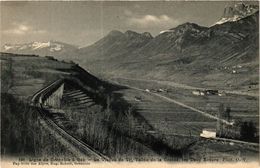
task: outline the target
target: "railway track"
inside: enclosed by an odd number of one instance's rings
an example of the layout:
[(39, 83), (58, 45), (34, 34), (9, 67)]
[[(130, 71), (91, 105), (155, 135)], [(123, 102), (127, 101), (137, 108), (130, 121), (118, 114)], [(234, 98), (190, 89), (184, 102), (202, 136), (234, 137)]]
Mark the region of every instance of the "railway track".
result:
[(41, 116), (50, 127), (61, 136), (70, 143), (78, 149), (82, 153), (89, 156), (93, 156), (94, 160), (98, 160), (107, 161), (109, 160), (109, 158), (97, 151), (85, 143), (79, 140), (71, 135), (66, 131), (63, 129), (53, 121), (50, 118), (46, 117), (45, 113), (43, 109), (39, 109)]
[(37, 107), (41, 117), (55, 133), (59, 134), (62, 138), (68, 142), (74, 147), (79, 150), (79, 153), (81, 153), (86, 156), (89, 157), (93, 158), (93, 160), (107, 161), (111, 160), (108, 157), (97, 151), (87, 144), (79, 140), (73, 136), (68, 133), (67, 131), (62, 128), (49, 118), (46, 114), (47, 110), (43, 108), (40, 102), (39, 101), (40, 97), (43, 96), (49, 92), (54, 87), (62, 83), (62, 79), (60, 79), (53, 82), (49, 85), (43, 88), (37, 92), (33, 95), (31, 101), (33, 104), (33, 105)]
[(55, 86), (63, 81), (63, 79), (60, 79), (56, 80), (47, 86), (38, 91), (32, 96), (31, 101), (35, 106), (37, 104), (39, 100), (38, 100), (41, 94), (46, 94), (47, 91), (51, 88)]
[(208, 138), (211, 140), (219, 141), (231, 143), (237, 144), (244, 145), (251, 147), (257, 148), (258, 151), (259, 147), (259, 144), (257, 143), (255, 143), (243, 141), (233, 139), (221, 138), (215, 137), (217, 138)]

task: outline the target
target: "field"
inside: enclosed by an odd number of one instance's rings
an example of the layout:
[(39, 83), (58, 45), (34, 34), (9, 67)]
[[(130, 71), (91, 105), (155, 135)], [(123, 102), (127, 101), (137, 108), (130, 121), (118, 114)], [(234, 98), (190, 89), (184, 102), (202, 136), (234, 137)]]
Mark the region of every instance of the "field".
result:
[(136, 81), (134, 80), (118, 79), (117, 81), (120, 83), (136, 87), (142, 89), (148, 89), (151, 91), (161, 89), (165, 90), (159, 93), (161, 94), (178, 101), (208, 113), (217, 116), (218, 114), (219, 108), (221, 104), (226, 108), (229, 107), (231, 110), (231, 119), (237, 120), (237, 119), (245, 121), (252, 121), (258, 125), (259, 115), (259, 109), (258, 111), (259, 103), (259, 97), (255, 96), (241, 95), (237, 94), (233, 94), (227, 93), (222, 96), (215, 95), (201, 96), (193, 95), (192, 92), (195, 88), (189, 88), (177, 87), (179, 86), (174, 87), (167, 85), (162, 85), (155, 82)]
[[(205, 117), (198, 113), (175, 104), (167, 102), (147, 93), (133, 90), (124, 90), (124, 94), (125, 98), (129, 101), (146, 120), (159, 132), (166, 134), (173, 134), (196, 135), (200, 135), (202, 128), (215, 128), (216, 124), (214, 120)], [(134, 97), (141, 97), (141, 101), (136, 101)]]
[[(8, 79), (4, 81), (9, 80), (9, 88), (3, 88), (2, 86), (2, 91), (6, 91), (10, 88), (9, 92), (23, 99), (27, 99), (43, 87), (60, 77), (68, 75), (65, 70), (71, 70), (74, 65), (70, 63), (60, 62), (43, 57), (33, 56), (25, 56), (1, 54), (1, 80)], [(7, 84), (2, 85), (7, 87)]]
[[(214, 116), (218, 116), (219, 107), (222, 103), (225, 108), (230, 106), (231, 112), (231, 119), (233, 120), (252, 121), (258, 125), (258, 97), (247, 96), (243, 95), (228, 94), (221, 96), (216, 95), (204, 96), (197, 96), (192, 94), (192, 89), (187, 89), (167, 86), (156, 83), (122, 79), (118, 79), (117, 82), (123, 85), (134, 87), (121, 91), (125, 99), (137, 108), (138, 113), (142, 115), (154, 129), (154, 134), (164, 134), (168, 143), (172, 144), (175, 140), (180, 146), (186, 143), (194, 141), (194, 142), (189, 149), (188, 155), (188, 159), (201, 160), (205, 159), (209, 161), (225, 161), (225, 158), (230, 161), (242, 160), (244, 159), (249, 160), (257, 157), (258, 150), (253, 151), (242, 145), (237, 146), (226, 143), (208, 141), (198, 137), (204, 128), (216, 128), (217, 124), (216, 120), (207, 117), (197, 112), (174, 103), (168, 102), (164, 99), (153, 94), (156, 93), (178, 101), (187, 105), (203, 111)], [(184, 141), (177, 141), (181, 136)]]

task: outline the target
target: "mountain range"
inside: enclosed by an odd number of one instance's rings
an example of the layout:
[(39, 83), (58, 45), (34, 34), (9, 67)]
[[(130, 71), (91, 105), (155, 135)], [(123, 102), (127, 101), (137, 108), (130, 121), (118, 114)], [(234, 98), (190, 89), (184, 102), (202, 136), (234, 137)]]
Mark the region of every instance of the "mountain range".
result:
[(259, 15), (258, 6), (242, 4), (241, 2), (233, 6), (226, 7), (222, 17), (212, 27), (205, 27), (192, 23), (185, 23), (171, 29), (162, 31), (160, 34), (154, 37), (149, 32), (139, 33), (129, 30), (124, 33), (116, 30), (112, 31), (106, 36), (95, 43), (87, 47), (79, 48), (68, 44), (57, 42), (41, 43), (32, 43), (24, 45), (5, 45), (2, 51), (7, 52), (36, 54), (43, 55), (52, 55), (62, 59), (70, 58), (77, 62), (82, 66), (97, 74), (107, 77), (125, 77), (150, 79), (172, 81), (200, 86), (235, 89), (243, 89), (254, 88), (256, 83), (258, 84), (258, 74), (259, 70), (258, 66), (259, 56)]
[(20, 54), (32, 54), (44, 56), (62, 56), (62, 58), (66, 58), (68, 55), (68, 58), (73, 53), (77, 52), (78, 48), (78, 47), (73, 45), (61, 42), (55, 41), (50, 41), (46, 42), (34, 42), (22, 44), (7, 44), (3, 45), (1, 50), (4, 52)]

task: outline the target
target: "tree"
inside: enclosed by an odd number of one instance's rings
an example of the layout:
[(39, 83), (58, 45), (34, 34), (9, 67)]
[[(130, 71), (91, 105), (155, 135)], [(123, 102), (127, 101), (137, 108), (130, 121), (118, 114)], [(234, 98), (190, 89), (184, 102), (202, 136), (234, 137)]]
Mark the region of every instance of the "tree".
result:
[(240, 125), (240, 139), (248, 141), (254, 141), (256, 137), (255, 134), (256, 136), (257, 130), (255, 125), (251, 120), (250, 122), (244, 121), (246, 122), (242, 122)]
[(231, 119), (230, 115), (231, 111), (231, 107), (228, 106), (225, 111), (224, 116), (227, 121), (230, 121), (230, 117)]
[(221, 137), (222, 136), (223, 124), (221, 120), (219, 119), (224, 119), (223, 118), (224, 106), (222, 102), (219, 107), (219, 109), (218, 116), (219, 120), (217, 122), (217, 132), (219, 137)]
[(1, 66), (1, 92), (5, 92), (8, 93), (8, 92), (11, 88), (13, 85), (13, 79), (14, 75), (13, 70), (13, 62), (12, 58), (7, 58), (9, 59), (5, 62), (7, 62), (5, 66)]
[(105, 113), (105, 119), (107, 119), (108, 120), (110, 116), (110, 110), (111, 100), (111, 96), (108, 92), (108, 94), (106, 94), (106, 113), (105, 111), (106, 115)]

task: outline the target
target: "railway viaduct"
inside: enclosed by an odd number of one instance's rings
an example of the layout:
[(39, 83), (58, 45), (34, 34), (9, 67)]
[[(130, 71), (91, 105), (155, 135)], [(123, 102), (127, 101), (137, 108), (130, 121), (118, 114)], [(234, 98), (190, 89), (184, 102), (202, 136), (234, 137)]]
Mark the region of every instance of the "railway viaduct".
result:
[(61, 101), (63, 96), (64, 88), (64, 83), (60, 83), (62, 84), (58, 85), (56, 89), (51, 92), (50, 91), (48, 95), (41, 95), (39, 101), (39, 103), (46, 105), (44, 106), (49, 106), (55, 108), (61, 108)]

